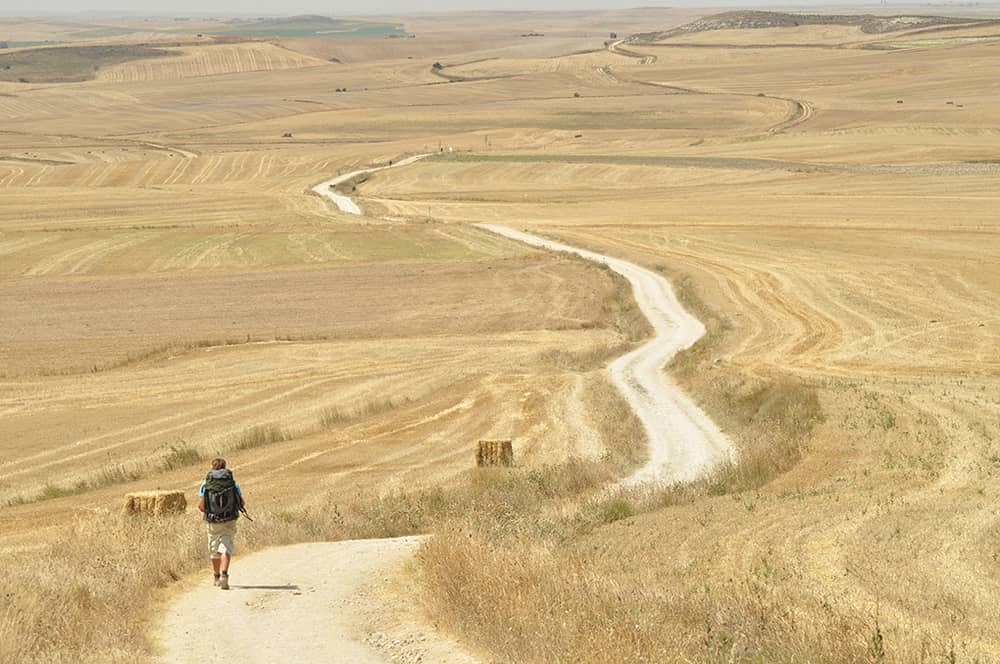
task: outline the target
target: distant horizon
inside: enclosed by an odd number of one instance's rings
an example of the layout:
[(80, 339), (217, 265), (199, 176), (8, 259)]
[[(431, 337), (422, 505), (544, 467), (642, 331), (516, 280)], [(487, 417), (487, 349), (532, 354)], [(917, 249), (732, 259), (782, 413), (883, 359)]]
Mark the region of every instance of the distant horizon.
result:
[(97, 0), (83, 10), (75, 0), (8, 0), (0, 10), (0, 16), (11, 17), (123, 18), (234, 17), (273, 17), (302, 15), (370, 17), (436, 13), (545, 13), (704, 8), (708, 12), (742, 9), (782, 10), (796, 12), (811, 12), (848, 9), (878, 11), (890, 8), (918, 13), (939, 13), (953, 11), (965, 13), (995, 9), (1000, 11), (1000, 1), (968, 3), (964, 2), (915, 3), (910, 0), (888, 0), (884, 2), (859, 2), (847, 0), (843, 2), (789, 2), (785, 0), (767, 0), (760, 2), (742, 2), (708, 3), (695, 0), (682, 0), (637, 6), (627, 1), (603, 0), (544, 0), (512, 5), (508, 2), (489, 0), (388, 0), (378, 3), (350, 0), (333, 12), (329, 11), (329, 5), (311, 0), (295, 0), (291, 3), (261, 0), (251, 3), (222, 0), (214, 7), (206, 9), (206, 3), (193, 0), (177, 0), (169, 11), (163, 11), (162, 5), (151, 11), (132, 6), (128, 8), (115, 7), (122, 0)]

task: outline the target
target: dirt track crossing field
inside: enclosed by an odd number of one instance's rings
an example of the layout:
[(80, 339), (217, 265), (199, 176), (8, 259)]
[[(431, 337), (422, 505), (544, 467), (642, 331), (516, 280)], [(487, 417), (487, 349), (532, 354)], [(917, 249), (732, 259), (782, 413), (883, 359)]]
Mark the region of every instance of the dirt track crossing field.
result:
[(704, 335), (704, 326), (681, 306), (667, 281), (662, 277), (628, 262), (573, 247), (498, 225), (483, 225), (486, 229), (521, 242), (555, 251), (565, 251), (605, 265), (629, 280), (635, 298), (654, 330), (654, 339), (610, 363), (609, 370), (612, 380), (642, 421), (648, 438), (649, 457), (646, 463), (625, 480), (625, 486), (649, 483), (671, 483), (691, 481), (708, 473), (722, 460), (734, 461), (734, 450), (722, 432), (664, 373), (663, 369), (676, 354), (689, 348)]

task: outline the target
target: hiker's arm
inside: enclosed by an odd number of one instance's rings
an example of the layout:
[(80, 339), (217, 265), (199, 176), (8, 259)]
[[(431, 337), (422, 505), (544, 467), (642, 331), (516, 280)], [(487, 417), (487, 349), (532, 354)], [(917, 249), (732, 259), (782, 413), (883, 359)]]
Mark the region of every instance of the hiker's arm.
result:
[(200, 497), (198, 503), (198, 508), (203, 514), (205, 511), (205, 504), (204, 497)]

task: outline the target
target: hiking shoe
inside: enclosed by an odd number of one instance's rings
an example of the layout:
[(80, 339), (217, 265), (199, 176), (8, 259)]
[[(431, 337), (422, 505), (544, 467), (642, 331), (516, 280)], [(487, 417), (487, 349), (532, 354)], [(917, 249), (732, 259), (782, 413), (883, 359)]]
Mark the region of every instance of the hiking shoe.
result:
[(221, 585), (220, 576), (219, 574), (215, 574), (214, 577), (214, 586), (218, 587), (219, 586)]
[(219, 587), (224, 590), (229, 590), (229, 578), (227, 573), (222, 573), (220, 577)]

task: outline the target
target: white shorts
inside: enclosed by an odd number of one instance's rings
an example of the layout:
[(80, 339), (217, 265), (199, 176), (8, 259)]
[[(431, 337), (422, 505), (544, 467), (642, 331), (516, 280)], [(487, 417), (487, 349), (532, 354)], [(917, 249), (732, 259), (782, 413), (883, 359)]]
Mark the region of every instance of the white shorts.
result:
[(235, 551), (233, 542), (237, 531), (237, 520), (225, 522), (208, 524), (208, 544), (211, 559), (218, 559), (224, 554), (233, 555)]

